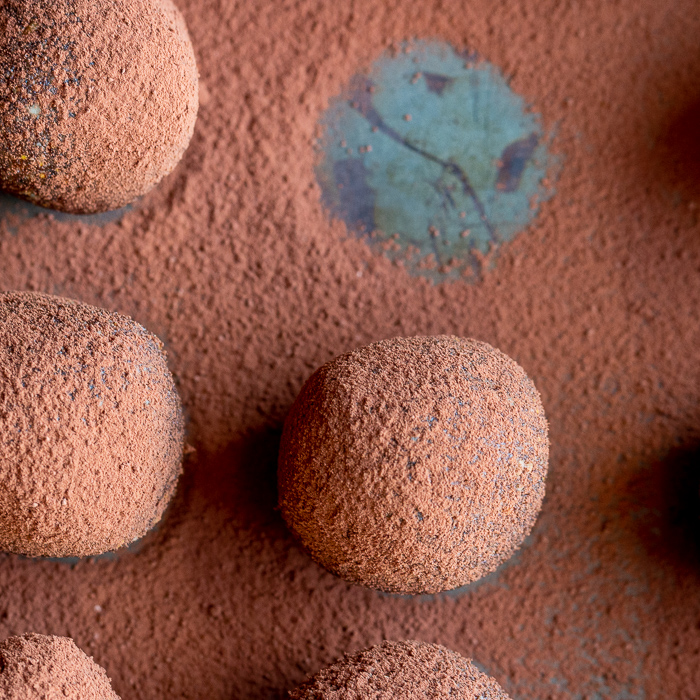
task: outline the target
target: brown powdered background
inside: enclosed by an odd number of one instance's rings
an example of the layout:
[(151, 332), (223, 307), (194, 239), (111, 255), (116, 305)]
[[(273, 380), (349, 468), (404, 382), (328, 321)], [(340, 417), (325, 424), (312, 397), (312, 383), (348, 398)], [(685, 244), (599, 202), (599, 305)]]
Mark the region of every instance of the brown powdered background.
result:
[(468, 660), (441, 646), (412, 641), (386, 642), (342, 659), (331, 667), (321, 671), (310, 681), (291, 693), (292, 700), (360, 700), (366, 698), (377, 700), (393, 700), (400, 697), (409, 700), (423, 700), (427, 698), (450, 698), (456, 700), (509, 700), (497, 683), (483, 674)]
[(193, 49), (183, 19), (170, 0), (1, 0), (0, 5), (0, 127), (3, 131), (3, 145), (0, 149), (0, 184), (7, 190), (40, 205), (75, 213), (87, 213), (119, 208), (147, 192), (177, 165), (193, 134), (198, 104), (198, 76)]
[(538, 391), (517, 363), (484, 342), (447, 336), (401, 338), (379, 341), (336, 358), (315, 372), (302, 388), (285, 421), (278, 464), (279, 507), (286, 524), (316, 561), (343, 579), (388, 592), (409, 593), (437, 593), (470, 583), (493, 571), (516, 550), (530, 532), (543, 502), (548, 461), (547, 425)]
[(106, 673), (71, 640), (63, 637), (31, 634), (24, 636), (12, 637), (0, 643), (0, 697), (9, 700), (120, 700), (111, 687)]
[[(0, 232), (0, 285), (5, 289), (37, 289), (126, 312), (164, 339), (189, 419), (189, 440), (197, 449), (162, 527), (137, 551), (115, 560), (67, 564), (0, 556), (0, 637), (33, 631), (71, 636), (107, 670), (117, 694), (134, 699), (207, 698), (214, 700), (276, 698), (336, 658), (389, 638), (434, 641), (478, 661), (515, 700), (553, 698), (695, 698), (700, 684), (700, 559), (697, 536), (698, 457), (700, 453), (700, 149), (697, 124), (700, 113), (700, 18), (696, 0), (579, 0), (370, 1), (192, 0), (180, 3), (193, 41), (204, 88), (194, 138), (181, 166), (132, 211), (102, 228), (86, 222), (5, 215)], [(335, 355), (381, 338), (442, 333), (479, 338), (499, 348), (520, 363), (540, 390), (550, 426), (550, 468), (543, 511), (520, 553), (488, 579), (457, 594), (420, 598), (391, 597), (344, 583), (314, 564), (294, 543), (275, 508), (275, 463), (280, 426), (298, 390), (316, 368)], [(379, 257), (324, 216), (313, 174), (313, 145), (318, 114), (349, 79), (395, 40), (431, 36), (475, 49), (502, 69), (555, 133), (552, 148), (566, 159), (554, 194), (531, 229), (503, 248), (495, 268), (478, 283), (431, 286)]]

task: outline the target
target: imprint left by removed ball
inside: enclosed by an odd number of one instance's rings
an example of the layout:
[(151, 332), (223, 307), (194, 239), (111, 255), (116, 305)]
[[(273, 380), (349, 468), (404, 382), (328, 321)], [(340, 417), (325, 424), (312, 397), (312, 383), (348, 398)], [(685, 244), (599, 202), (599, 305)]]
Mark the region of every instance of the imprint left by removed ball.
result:
[(194, 53), (183, 18), (170, 0), (4, 0), (0, 4), (0, 188), (44, 207), (76, 214), (97, 213), (119, 208), (145, 194), (178, 164), (192, 136), (198, 108), (198, 76)]
[(128, 317), (71, 300), (35, 293), (0, 293), (0, 550), (30, 556), (71, 557), (97, 555), (135, 541), (159, 521), (174, 492), (181, 469), (184, 431), (181, 406), (160, 340)]

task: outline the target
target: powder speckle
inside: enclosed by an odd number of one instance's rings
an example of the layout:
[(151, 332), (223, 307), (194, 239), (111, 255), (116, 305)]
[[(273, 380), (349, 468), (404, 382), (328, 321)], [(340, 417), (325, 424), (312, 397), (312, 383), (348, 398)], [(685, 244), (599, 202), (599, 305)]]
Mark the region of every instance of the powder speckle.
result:
[(68, 212), (91, 213), (122, 207), (149, 190), (177, 165), (192, 136), (197, 112), (197, 67), (183, 18), (169, 0), (6, 0), (0, 13), (0, 187), (35, 203)]
[(93, 555), (121, 547), (144, 535), (160, 519), (174, 491), (181, 468), (183, 429), (180, 403), (159, 340), (129, 318), (77, 302), (37, 293), (0, 293), (0, 533), (0, 550), (32, 556), (60, 557)]
[(321, 367), (305, 384), (286, 421), (280, 449), (279, 475), (280, 509), (290, 528), (319, 563), (347, 580), (388, 591), (408, 593), (434, 593), (467, 584), (492, 571), (518, 547), (531, 528), (543, 501), (548, 454), (547, 425), (538, 392), (518, 364), (486, 343), (451, 336), (405, 338), (381, 341), (342, 356)]

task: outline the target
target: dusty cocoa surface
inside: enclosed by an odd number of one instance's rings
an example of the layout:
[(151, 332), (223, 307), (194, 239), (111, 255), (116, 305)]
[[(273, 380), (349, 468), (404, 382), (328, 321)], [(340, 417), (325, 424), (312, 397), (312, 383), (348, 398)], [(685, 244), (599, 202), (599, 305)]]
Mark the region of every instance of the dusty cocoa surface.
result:
[(411, 594), (436, 593), (466, 585), (493, 571), (514, 552), (530, 532), (544, 497), (548, 455), (547, 424), (538, 392), (518, 363), (484, 342), (447, 336), (385, 339), (341, 356), (324, 365), (305, 383), (284, 424), (278, 468), (279, 507), (285, 522), (316, 561), (345, 580), (385, 591)]
[[(181, 2), (203, 78), (202, 106), (191, 148), (175, 173), (119, 221), (100, 228), (90, 223), (5, 217), (0, 234), (0, 283), (4, 289), (37, 289), (126, 312), (165, 340), (189, 419), (189, 440), (196, 448), (168, 516), (138, 552), (110, 561), (84, 561), (74, 567), (4, 555), (0, 560), (0, 636), (37, 631), (71, 636), (107, 670), (117, 694), (132, 698), (277, 698), (338, 657), (390, 638), (436, 642), (479, 662), (513, 698), (694, 698), (700, 685), (700, 554), (697, 544), (697, 461), (700, 449), (700, 272), (699, 18), (695, 0), (560, 3), (554, 0), (351, 2)], [(441, 333), (480, 338), (516, 359), (539, 388), (550, 425), (550, 468), (543, 511), (520, 553), (486, 581), (457, 594), (425, 598), (391, 597), (344, 583), (314, 564), (295, 544), (275, 509), (275, 455), (282, 421), (303, 383), (320, 364), (341, 353), (382, 338)], [(475, 49), (510, 76), (512, 88), (531, 102), (555, 136), (551, 148), (565, 158), (555, 194), (532, 227), (502, 249), (495, 268), (476, 283), (432, 286), (408, 275), (326, 220), (313, 174), (315, 123), (332, 95), (392, 42), (413, 36), (434, 37)]]
[(479, 671), (470, 661), (439, 645), (410, 641), (398, 642), (386, 642), (342, 659), (328, 668), (322, 670), (300, 688), (294, 690), (290, 695), (294, 700), (359, 700), (370, 698), (378, 700), (438, 698), (455, 698), (459, 700), (510, 700), (495, 681)]
[(198, 105), (197, 69), (194, 53), (183, 19), (170, 0), (4, 0), (0, 5), (0, 123), (2, 134), (0, 149), (0, 186), (39, 205), (72, 213), (88, 213), (120, 208), (148, 191), (177, 165), (192, 136)]
[(2, 477), (0, 485), (0, 550), (30, 556), (70, 557), (96, 555), (122, 547), (145, 535), (161, 518), (174, 493), (182, 465), (183, 421), (181, 406), (160, 340), (129, 317), (68, 299), (41, 293), (0, 293), (0, 441)]
[(25, 636), (11, 637), (0, 643), (0, 697), (7, 700), (120, 700), (111, 687), (106, 673), (71, 640), (64, 637), (30, 634)]

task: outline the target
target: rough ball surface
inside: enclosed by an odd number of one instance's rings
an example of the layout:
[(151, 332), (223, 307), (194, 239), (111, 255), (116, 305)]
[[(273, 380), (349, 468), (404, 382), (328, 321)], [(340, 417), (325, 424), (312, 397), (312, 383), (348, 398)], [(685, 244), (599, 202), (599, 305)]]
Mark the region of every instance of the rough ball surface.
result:
[(12, 637), (0, 642), (0, 698), (7, 700), (119, 700), (119, 696), (113, 691), (105, 671), (75, 645), (71, 638), (30, 634), (19, 637)]
[(148, 191), (176, 166), (192, 137), (198, 106), (198, 77), (194, 53), (183, 18), (170, 0), (5, 0), (0, 5), (0, 187), (38, 205), (72, 213), (94, 213), (122, 207)]
[(392, 339), (375, 343), (338, 357), (321, 368), (305, 383), (285, 422), (280, 449), (278, 480), (280, 509), (290, 529), (317, 562), (348, 581), (390, 592), (435, 593), (467, 584), (487, 574), (512, 554), (531, 530), (543, 500), (548, 460), (547, 424), (539, 393), (518, 363), (484, 342), (447, 336)]
[(96, 555), (121, 547), (143, 536), (161, 517), (175, 489), (181, 469), (183, 441), (183, 421), (180, 401), (159, 339), (130, 318), (75, 301), (34, 293), (0, 293), (0, 516), (0, 550), (30, 556), (66, 557)]
[(321, 671), (305, 684), (290, 693), (291, 700), (394, 700), (418, 700), (446, 698), (457, 700), (510, 700), (496, 681), (478, 670), (471, 661), (439, 645), (414, 641), (386, 642), (350, 656)]

